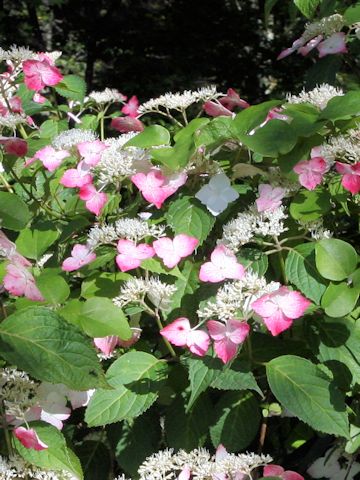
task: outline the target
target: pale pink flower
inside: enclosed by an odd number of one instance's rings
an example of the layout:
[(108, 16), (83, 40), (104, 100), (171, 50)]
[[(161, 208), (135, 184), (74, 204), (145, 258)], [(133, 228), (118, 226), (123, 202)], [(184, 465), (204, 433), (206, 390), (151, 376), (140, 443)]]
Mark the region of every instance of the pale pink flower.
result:
[(23, 113), (22, 101), (20, 97), (18, 96), (14, 96), (9, 99), (8, 100), (9, 104), (11, 108), (12, 113)]
[(38, 92), (36, 92), (33, 97), (33, 101), (36, 103), (42, 104), (46, 102), (46, 97), (45, 97)]
[(32, 449), (39, 451), (49, 448), (45, 443), (41, 441), (34, 429), (29, 429), (22, 427), (18, 427), (13, 430), (15, 436), (21, 443), (25, 448)]
[(92, 183), (93, 177), (90, 172), (90, 168), (88, 164), (81, 160), (78, 164), (76, 169), (69, 169), (65, 171), (60, 181), (61, 184), (68, 188), (81, 187)]
[(137, 245), (133, 241), (124, 239), (120, 239), (118, 242), (117, 249), (119, 253), (116, 257), (116, 262), (120, 270), (123, 272), (139, 267), (141, 264), (142, 260), (153, 257), (155, 254), (155, 250), (151, 246), (144, 243)]
[(59, 430), (63, 429), (63, 422), (69, 418), (71, 414), (71, 409), (67, 407), (67, 396), (68, 388), (62, 384), (51, 384), (47, 382), (43, 382), (39, 387), (37, 393), (38, 403), (41, 408), (40, 419), (45, 422), (51, 424)]
[(73, 248), (71, 252), (71, 256), (65, 259), (62, 264), (62, 270), (69, 272), (79, 269), (85, 265), (90, 263), (96, 259), (96, 254), (89, 249), (86, 245), (76, 244)]
[(121, 112), (130, 117), (135, 118), (137, 117), (138, 113), (139, 102), (136, 96), (132, 96), (126, 104), (122, 107)]
[(268, 184), (260, 184), (258, 188), (259, 188), (259, 197), (256, 201), (256, 204), (258, 212), (269, 211), (273, 211), (278, 208), (282, 204), (282, 200), (286, 192), (284, 188), (278, 187), (273, 187)]
[(319, 52), (319, 58), (323, 57), (330, 54), (347, 53), (346, 40), (346, 36), (344, 32), (335, 33), (328, 38), (317, 45), (317, 48)]
[(108, 147), (103, 143), (99, 139), (94, 141), (90, 141), (82, 142), (77, 145), (77, 148), (85, 163), (90, 166), (96, 166), (99, 161), (100, 161), (102, 152)]
[(204, 111), (210, 116), (214, 117), (223, 116), (233, 116), (233, 113), (227, 108), (218, 102), (212, 101), (206, 101), (203, 106)]
[(121, 133), (136, 132), (140, 132), (144, 130), (144, 126), (143, 124), (139, 119), (127, 116), (128, 117), (117, 117), (112, 119), (110, 126)]
[(303, 46), (298, 49), (298, 53), (304, 56), (305, 56), (316, 47), (317, 47), (322, 40), (323, 40), (323, 36), (322, 35), (318, 35), (312, 39)]
[(227, 91), (227, 92), (226, 96), (220, 98), (219, 101), (224, 107), (231, 111), (235, 108), (238, 107), (243, 108), (247, 108), (251, 105), (249, 103), (242, 99), (240, 97), (234, 89), (230, 88)]
[(224, 245), (218, 245), (211, 254), (211, 261), (201, 265), (200, 270), (199, 277), (201, 281), (216, 283), (228, 279), (242, 279), (245, 273), (245, 268), (238, 262), (234, 253)]
[(263, 474), (264, 477), (278, 477), (284, 480), (304, 480), (304, 477), (297, 473), (289, 470), (285, 471), (284, 468), (278, 465), (268, 465), (264, 467)]
[(193, 253), (199, 242), (195, 237), (192, 237), (185, 234), (179, 234), (174, 237), (172, 241), (169, 237), (163, 237), (153, 242), (153, 247), (156, 254), (158, 256), (162, 259), (164, 264), (169, 268), (173, 268), (184, 258)]
[(178, 172), (168, 176), (165, 176), (162, 171), (156, 168), (152, 168), (148, 173), (138, 173), (132, 176), (131, 180), (141, 192), (144, 198), (149, 202), (154, 204), (159, 210), (167, 198), (173, 194), (183, 185), (184, 185), (187, 179), (187, 174), (184, 172)]
[(50, 64), (48, 60), (44, 58), (43, 60), (27, 60), (23, 62), (23, 69), (25, 77), (24, 81), (27, 88), (33, 90), (38, 91), (42, 89), (46, 86), (53, 86), (59, 83), (63, 78), (61, 73), (58, 68)]
[(118, 344), (119, 337), (115, 336), (105, 336), (107, 337), (102, 337), (94, 338), (94, 343), (95, 345), (104, 355), (109, 356), (115, 349)]
[(211, 320), (207, 321), (207, 326), (210, 336), (214, 341), (214, 348), (217, 355), (224, 363), (227, 363), (235, 357), (238, 351), (239, 345), (243, 343), (248, 335), (251, 327), (245, 322), (240, 321), (236, 319), (228, 319), (225, 324), (219, 321)]
[(354, 195), (360, 192), (360, 162), (355, 163), (354, 165), (344, 164), (340, 162), (336, 162), (336, 168), (337, 172), (343, 175), (342, 180), (342, 184), (345, 189), (349, 191)]
[[(57, 169), (64, 159), (70, 156), (69, 152), (65, 150), (61, 150), (57, 151), (51, 146), (46, 146), (35, 153), (33, 159), (39, 159), (43, 164), (45, 168), (51, 172)], [(29, 164), (29, 162), (26, 163)]]
[(85, 201), (86, 208), (91, 212), (98, 216), (103, 208), (107, 201), (107, 196), (105, 193), (97, 191), (93, 184), (87, 184), (80, 188), (79, 195), (80, 199)]
[(318, 185), (322, 182), (324, 174), (329, 170), (329, 165), (323, 157), (314, 157), (309, 160), (304, 160), (299, 162), (293, 169), (299, 176), (299, 181), (302, 186), (309, 190), (312, 190)]
[(277, 335), (291, 327), (294, 319), (300, 318), (311, 303), (308, 299), (302, 296), (299, 292), (289, 290), (287, 287), (283, 286), (277, 290), (269, 294), (263, 295), (251, 304), (251, 308), (261, 317), (262, 317), (266, 326), (273, 336)]
[(6, 274), (3, 280), (3, 284), (5, 289), (12, 295), (17, 296), (24, 296), (29, 299), (35, 301), (45, 301), (40, 291), (35, 284), (35, 280), (33, 276), (27, 269), (24, 265), (19, 262), (15, 262), (13, 263), (9, 263), (6, 267)]
[(132, 337), (128, 340), (123, 340), (119, 338), (118, 341), (118, 345), (124, 348), (128, 348), (135, 344), (140, 338), (142, 331), (142, 329), (141, 328), (133, 327), (131, 328), (132, 332)]
[(303, 46), (304, 46), (305, 42), (305, 41), (302, 36), (294, 41), (291, 47), (284, 50), (278, 55), (277, 60), (280, 60), (290, 55), (297, 50)]
[(178, 480), (189, 480), (191, 476), (191, 471), (189, 466), (187, 465), (185, 465), (179, 475), (177, 479)]
[(78, 391), (68, 390), (67, 392), (67, 396), (71, 404), (72, 408), (72, 409), (76, 410), (75, 409), (87, 406), (91, 398), (95, 391), (95, 389), (91, 389), (87, 391)]
[(163, 336), (172, 344), (178, 346), (187, 346), (190, 350), (193, 353), (200, 356), (204, 356), (209, 348), (210, 340), (209, 335), (205, 332), (201, 330), (192, 329), (189, 320), (184, 317), (180, 317), (173, 322), (162, 329), (159, 333)]

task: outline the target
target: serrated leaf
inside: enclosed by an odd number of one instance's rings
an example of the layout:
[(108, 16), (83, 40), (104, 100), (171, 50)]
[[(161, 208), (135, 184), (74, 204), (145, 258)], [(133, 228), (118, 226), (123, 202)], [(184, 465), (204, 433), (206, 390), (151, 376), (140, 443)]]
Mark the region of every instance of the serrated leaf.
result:
[(250, 364), (245, 360), (237, 359), (229, 366), (224, 366), (222, 372), (211, 382), (211, 387), (222, 390), (253, 390), (257, 392), (262, 396), (262, 392), (258, 385), (252, 372)]
[(214, 226), (215, 218), (203, 207), (199, 201), (189, 196), (186, 196), (175, 201), (171, 204), (166, 216), (168, 222), (175, 234), (183, 233), (196, 238), (199, 240), (199, 247), (207, 237)]
[(322, 296), (326, 289), (326, 284), (316, 269), (315, 264), (315, 244), (310, 242), (305, 244), (297, 245), (294, 249), (290, 251), (286, 259), (285, 266), (285, 270), (288, 280), (292, 283), (308, 298), (314, 301), (318, 306)]
[(25, 202), (14, 193), (4, 192), (0, 192), (0, 223), (2, 227), (8, 229), (12, 230), (19, 231), (26, 227), (31, 217), (29, 209)]
[(82, 102), (85, 96), (86, 90), (86, 84), (84, 80), (80, 77), (76, 75), (65, 75), (60, 83), (58, 83), (55, 87), (56, 92), (60, 95), (71, 100), (78, 101)]
[(201, 393), (207, 389), (215, 378), (221, 373), (222, 369), (221, 361), (217, 358), (207, 356), (203, 358), (197, 358), (191, 357), (187, 360), (190, 385), (191, 393), (186, 409), (186, 413), (190, 410)]
[(335, 281), (340, 281), (346, 279), (356, 268), (358, 261), (358, 257), (354, 248), (348, 243), (342, 240), (330, 238), (331, 239), (324, 239), (316, 243), (315, 254), (316, 252), (316, 267), (320, 274), (325, 278)]
[(260, 276), (263, 276), (266, 272), (268, 268), (268, 256), (259, 250), (254, 248), (250, 248), (244, 247), (246, 248), (242, 248), (237, 257), (239, 261), (244, 267), (249, 268)]
[(261, 421), (261, 417), (259, 405), (253, 394), (249, 392), (238, 393), (236, 392), (229, 392), (224, 394), (215, 406), (214, 413), (215, 419), (210, 429), (210, 434), (213, 445), (216, 447), (220, 444), (224, 445), (227, 450), (234, 451), (238, 451), (244, 449), (249, 445), (256, 435)]
[(29, 425), (35, 429), (39, 437), (49, 448), (39, 451), (30, 448), (26, 448), (21, 444), (19, 440), (14, 437), (13, 439), (16, 449), (22, 457), (30, 463), (42, 468), (50, 470), (64, 470), (73, 474), (79, 479), (84, 479), (80, 462), (76, 455), (67, 447), (65, 439), (62, 433), (56, 428), (50, 425), (39, 422), (34, 422)]
[(326, 433), (349, 438), (349, 425), (344, 396), (329, 379), (325, 377), (324, 373), (319, 367), (308, 360), (297, 356), (287, 355), (272, 359), (266, 367), (268, 381), (272, 392), (280, 403), (293, 414), (316, 430)]
[(199, 265), (189, 260), (185, 260), (184, 265), (181, 272), (181, 276), (178, 277), (174, 284), (176, 287), (176, 292), (172, 295), (171, 300), (171, 304), (170, 311), (179, 308), (186, 308), (194, 297), (193, 295), (197, 288), (199, 284)]
[(109, 390), (100, 389), (95, 392), (86, 410), (85, 418), (89, 426), (99, 426), (137, 417), (147, 410), (156, 400), (167, 375), (167, 363), (147, 353), (138, 351), (132, 351), (123, 355), (119, 358), (111, 365), (106, 374), (106, 379), (113, 389)]
[(315, 15), (317, 7), (318, 7), (321, 2), (321, 0), (294, 0), (294, 2), (297, 7), (301, 12), (303, 15), (310, 19), (311, 18)]
[(87, 390), (104, 384), (103, 373), (95, 351), (90, 340), (75, 327), (68, 323), (53, 311), (43, 307), (28, 307), (9, 316), (0, 324), (0, 355), (10, 363), (27, 372), (35, 378), (52, 383), (62, 383), (75, 390)]

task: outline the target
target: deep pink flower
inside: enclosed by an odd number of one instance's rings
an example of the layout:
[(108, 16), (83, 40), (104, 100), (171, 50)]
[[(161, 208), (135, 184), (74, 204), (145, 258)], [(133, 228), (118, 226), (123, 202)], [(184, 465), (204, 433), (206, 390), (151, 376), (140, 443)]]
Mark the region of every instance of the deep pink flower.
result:
[(239, 345), (243, 343), (248, 335), (251, 327), (245, 322), (240, 321), (236, 319), (229, 319), (225, 323), (213, 320), (207, 321), (207, 326), (210, 336), (214, 341), (214, 348), (217, 355), (224, 363), (227, 363), (235, 357), (237, 353)]
[(349, 191), (354, 195), (360, 192), (360, 162), (355, 163), (354, 165), (344, 164), (340, 162), (336, 162), (336, 169), (342, 176), (343, 174), (342, 180), (342, 184), (345, 189)]
[(247, 108), (251, 105), (249, 103), (242, 99), (240, 97), (234, 89), (230, 88), (227, 91), (227, 92), (226, 96), (220, 98), (219, 101), (225, 108), (231, 111), (232, 111), (237, 107), (243, 108)]
[(106, 336), (108, 337), (104, 337), (94, 338), (94, 343), (95, 345), (104, 355), (109, 356), (115, 349), (118, 344), (119, 337), (115, 336)]
[(73, 248), (71, 252), (71, 256), (65, 259), (62, 264), (62, 270), (69, 272), (79, 269), (85, 265), (90, 263), (96, 259), (96, 254), (90, 251), (90, 250), (86, 245), (76, 244)]
[(169, 237), (163, 237), (153, 242), (153, 247), (156, 255), (160, 257), (168, 268), (172, 268), (176, 266), (182, 259), (193, 253), (199, 242), (196, 238), (189, 236), (185, 234), (179, 234), (174, 237), (172, 241)]
[(199, 277), (201, 281), (216, 283), (228, 279), (242, 279), (244, 275), (245, 271), (244, 267), (237, 261), (235, 254), (224, 245), (218, 245), (211, 254), (211, 261), (203, 264), (200, 269)]
[(193, 353), (200, 356), (204, 356), (209, 348), (210, 339), (208, 334), (201, 330), (192, 329), (189, 320), (184, 317), (180, 317), (173, 322), (162, 329), (159, 333), (163, 336), (172, 344), (178, 346), (187, 346), (190, 350)]
[(99, 161), (100, 161), (102, 152), (108, 147), (103, 143), (99, 139), (94, 141), (90, 141), (82, 142), (77, 145), (77, 148), (85, 163), (90, 166), (96, 166)]
[[(39, 159), (43, 164), (45, 168), (51, 172), (55, 170), (59, 167), (63, 160), (64, 159), (70, 156), (69, 152), (65, 150), (61, 150), (57, 151), (51, 146), (46, 146), (35, 153), (33, 159)], [(27, 162), (27, 166), (31, 162)]]
[(151, 246), (144, 243), (137, 245), (133, 241), (124, 239), (120, 239), (118, 242), (117, 249), (119, 253), (116, 257), (116, 262), (120, 270), (123, 272), (139, 267), (141, 264), (142, 260), (153, 257), (155, 254), (155, 250)]
[(210, 116), (214, 117), (223, 116), (231, 116), (233, 115), (231, 111), (227, 108), (218, 102), (212, 101), (209, 100), (204, 103), (203, 108), (206, 113)]
[(23, 62), (23, 69), (25, 76), (24, 82), (27, 87), (32, 90), (38, 91), (42, 89), (46, 86), (53, 86), (59, 83), (63, 78), (63, 77), (59, 69), (49, 63), (47, 59), (41, 60), (27, 60)]
[(112, 119), (110, 126), (121, 133), (136, 132), (140, 132), (144, 130), (144, 126), (143, 124), (139, 119), (126, 116), (128, 117), (117, 117)]
[(23, 427), (19, 427), (12, 430), (15, 436), (26, 448), (35, 450), (39, 451), (49, 448), (45, 443), (41, 441), (34, 429), (28, 429)]
[(93, 184), (87, 184), (80, 188), (79, 195), (80, 199), (85, 201), (86, 208), (91, 212), (98, 216), (103, 208), (107, 201), (107, 196), (105, 193), (97, 191)]
[(304, 160), (299, 162), (293, 169), (299, 176), (299, 181), (302, 186), (309, 190), (313, 190), (315, 187), (321, 183), (324, 175), (329, 169), (329, 165), (323, 157), (314, 157), (309, 160)]
[(139, 102), (136, 96), (132, 96), (126, 104), (122, 107), (121, 112), (128, 116), (132, 118), (136, 118), (138, 116), (138, 112)]
[(9, 263), (6, 267), (6, 274), (3, 280), (3, 284), (5, 289), (11, 294), (15, 296), (24, 296), (34, 301), (45, 301), (41, 293), (37, 287), (33, 276), (27, 269), (24, 265), (18, 262), (13, 263)]
[(299, 292), (289, 290), (287, 287), (283, 286), (277, 290), (269, 294), (263, 295), (251, 304), (251, 308), (261, 317), (262, 317), (266, 326), (273, 336), (277, 335), (291, 327), (294, 319), (300, 318), (311, 303), (308, 299), (302, 296)]
[(287, 470), (289, 471), (285, 471), (284, 468), (278, 465), (268, 465), (264, 467), (263, 474), (264, 477), (278, 477), (284, 480), (304, 480), (304, 477), (297, 473), (293, 471)]
[(28, 149), (27, 141), (16, 137), (1, 137), (0, 142), (0, 143), (4, 145), (5, 153), (10, 154), (20, 157), (26, 156)]
[(285, 194), (285, 189), (278, 187), (273, 187), (268, 184), (259, 184), (259, 197), (256, 201), (256, 204), (258, 212), (269, 211), (273, 211), (281, 205), (283, 198)]
[(319, 58), (323, 57), (330, 54), (347, 53), (346, 40), (346, 36), (344, 32), (335, 33), (328, 38), (317, 45), (317, 48), (319, 52)]
[(84, 162), (86, 161), (82, 161), (78, 163), (78, 164), (76, 169), (69, 169), (65, 171), (60, 181), (61, 184), (68, 188), (81, 187), (92, 183), (93, 177), (91, 173), (90, 174), (90, 169), (89, 165)]
[(187, 179), (187, 176), (185, 172), (181, 172), (175, 173), (169, 176), (165, 176), (162, 171), (156, 168), (152, 168), (148, 173), (138, 173), (132, 176), (131, 180), (141, 192), (144, 198), (149, 202), (154, 204), (159, 210), (167, 198), (176, 192), (180, 186), (184, 185)]

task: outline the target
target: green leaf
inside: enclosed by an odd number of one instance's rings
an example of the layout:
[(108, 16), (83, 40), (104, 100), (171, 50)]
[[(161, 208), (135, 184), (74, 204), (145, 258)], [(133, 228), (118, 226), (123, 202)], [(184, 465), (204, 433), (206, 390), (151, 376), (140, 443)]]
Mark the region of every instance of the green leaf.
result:
[(29, 425), (35, 429), (41, 441), (48, 445), (48, 448), (40, 451), (37, 451), (31, 448), (26, 448), (21, 444), (19, 440), (13, 437), (16, 449), (22, 457), (30, 463), (47, 470), (64, 470), (73, 474), (79, 479), (84, 479), (80, 462), (76, 455), (67, 447), (65, 439), (62, 433), (56, 428), (50, 425), (39, 422), (33, 422)]
[(360, 91), (350, 91), (343, 96), (333, 97), (328, 103), (325, 109), (321, 112), (320, 118), (328, 119), (333, 121), (354, 116), (358, 116), (360, 113)]
[(320, 274), (325, 278), (330, 280), (339, 281), (346, 279), (356, 268), (358, 261), (357, 254), (354, 248), (345, 241), (331, 238), (332, 239), (324, 239), (318, 242), (317, 242), (315, 251), (316, 255), (316, 266)]
[(87, 440), (76, 446), (75, 450), (81, 462), (86, 480), (108, 480), (109, 478), (112, 467), (111, 455), (109, 450), (105, 445), (99, 441)]
[(259, 405), (253, 394), (249, 392), (228, 392), (223, 395), (215, 406), (214, 413), (215, 420), (210, 428), (210, 437), (215, 448), (220, 444), (224, 444), (225, 448), (231, 451), (238, 451), (247, 447), (256, 436), (261, 420)]
[(70, 290), (69, 286), (65, 280), (61, 275), (55, 274), (46, 270), (44, 270), (40, 276), (36, 278), (36, 284), (46, 301), (51, 304), (54, 305), (62, 304), (66, 301), (70, 294)]
[(56, 92), (60, 95), (71, 100), (78, 101), (82, 102), (85, 96), (86, 90), (86, 84), (84, 80), (80, 77), (76, 75), (65, 75), (60, 83), (58, 83), (55, 87)]
[(8, 229), (12, 230), (19, 231), (26, 227), (31, 217), (30, 212), (25, 202), (20, 198), (16, 194), (7, 192), (0, 192), (0, 223), (2, 227)]
[(186, 413), (190, 410), (201, 393), (207, 389), (215, 378), (222, 372), (222, 365), (219, 359), (207, 356), (201, 359), (193, 357), (190, 357), (187, 361), (189, 369), (189, 375), (191, 394), (186, 409)]
[(183, 268), (181, 274), (175, 282), (176, 292), (172, 295), (171, 300), (171, 304), (170, 311), (181, 307), (183, 310), (187, 308), (193, 299), (196, 304), (195, 309), (198, 305), (193, 295), (196, 290), (199, 284), (199, 265), (189, 260), (185, 260)]
[(222, 390), (253, 390), (257, 392), (261, 395), (263, 395), (251, 370), (251, 365), (245, 360), (237, 359), (229, 366), (224, 366), (222, 372), (211, 382), (211, 387)]
[(17, 250), (26, 257), (36, 260), (40, 259), (41, 257), (46, 251), (59, 237), (59, 233), (52, 222), (43, 222), (42, 224), (38, 224), (35, 228), (27, 229), (21, 231), (16, 241)]
[(164, 267), (160, 260), (155, 258), (150, 258), (142, 261), (141, 266), (142, 269), (147, 270), (153, 273), (169, 275), (171, 275), (178, 278), (183, 279), (183, 277), (178, 267), (172, 268), (173, 269), (168, 269)]
[(269, 17), (272, 10), (279, 0), (265, 0), (264, 11), (264, 15), (265, 25), (269, 24), (268, 23)]
[(196, 118), (190, 121), (187, 126), (183, 128), (177, 132), (174, 136), (175, 143), (176, 142), (180, 142), (187, 139), (192, 138), (195, 132), (198, 136), (201, 132), (200, 128), (207, 124), (211, 121), (209, 118), (201, 117), (203, 118)]
[(122, 310), (114, 305), (110, 299), (103, 297), (93, 297), (86, 300), (82, 306), (80, 324), (84, 331), (91, 337), (103, 337), (112, 335), (116, 335), (125, 340), (129, 340), (132, 335), (127, 319)]
[(105, 297), (112, 298), (118, 295), (122, 284), (127, 280), (131, 279), (133, 277), (131, 275), (126, 273), (120, 272), (113, 273), (105, 272), (97, 272), (90, 275), (82, 282), (81, 289), (81, 296), (86, 299), (94, 297)]
[(310, 191), (306, 190), (301, 190), (294, 198), (290, 205), (290, 214), (295, 220), (299, 220), (309, 222), (320, 218), (331, 209), (330, 196), (327, 191), (317, 190)]
[(167, 375), (167, 363), (147, 353), (138, 351), (132, 351), (123, 355), (119, 358), (111, 365), (106, 374), (106, 378), (108, 382), (113, 388), (112, 390), (99, 389), (94, 393), (86, 410), (85, 418), (89, 426), (99, 426), (137, 417), (147, 410), (156, 400)]
[(317, 7), (318, 7), (322, 0), (294, 0), (294, 3), (304, 16), (305, 16), (310, 19), (311, 18), (315, 15)]
[(265, 119), (269, 111), (273, 108), (282, 104), (284, 102), (281, 100), (271, 100), (258, 105), (252, 106), (243, 110), (237, 114), (234, 120), (234, 127), (238, 134), (244, 134), (249, 133), (253, 129), (261, 124)]
[(148, 148), (153, 146), (164, 145), (168, 145), (170, 142), (170, 135), (167, 129), (159, 125), (152, 125), (145, 128), (144, 131), (138, 134), (133, 138), (128, 141), (124, 146), (133, 146), (143, 148)]
[(16, 365), (19, 369), (24, 370), (37, 379), (53, 383), (63, 383), (73, 390), (86, 390), (104, 384), (103, 373), (95, 351), (89, 339), (82, 334), (77, 328), (65, 321), (53, 311), (43, 307), (29, 307), (13, 314), (6, 318), (0, 325), (0, 353), (11, 364)]
[(185, 138), (177, 142), (174, 147), (172, 147), (157, 149), (152, 150), (151, 154), (153, 159), (157, 162), (162, 164), (174, 171), (183, 168), (187, 165), (190, 158), (193, 154), (195, 150), (195, 145), (193, 140), (190, 136), (190, 138)]
[(245, 247), (241, 249), (240, 253), (237, 256), (238, 260), (244, 267), (249, 268), (260, 276), (263, 276), (266, 272), (268, 268), (268, 256), (264, 254), (259, 250), (252, 248)]
[(345, 19), (347, 25), (352, 25), (352, 24), (360, 22), (360, 4), (359, 2), (355, 4), (346, 9), (343, 15)]
[(285, 272), (288, 279), (293, 284), (307, 297), (319, 305), (322, 296), (326, 289), (326, 284), (315, 268), (315, 245), (312, 241), (304, 244), (298, 245), (292, 250), (289, 253), (286, 259), (285, 266)]
[(267, 377), (271, 390), (279, 402), (293, 414), (316, 430), (326, 433), (349, 438), (349, 426), (344, 396), (329, 380), (318, 366), (306, 359), (291, 355), (286, 355), (271, 360), (266, 367)]
[(211, 120), (211, 121), (201, 128), (197, 135), (196, 134), (195, 141), (197, 146), (206, 145), (210, 145), (216, 143), (221, 142), (228, 139), (233, 139), (237, 137), (237, 132), (234, 128), (234, 123), (232, 118), (228, 117), (218, 117)]
[(208, 212), (206, 208), (201, 205), (199, 201), (189, 196), (186, 196), (173, 202), (172, 202), (166, 215), (169, 224), (176, 235), (182, 233), (197, 238), (199, 241), (199, 246), (202, 244), (209, 234), (213, 227), (216, 219)]
[(322, 298), (321, 305), (327, 315), (335, 318), (344, 316), (351, 312), (354, 308), (356, 304), (359, 297), (359, 288), (352, 288), (344, 282), (338, 284), (330, 283), (325, 292)]

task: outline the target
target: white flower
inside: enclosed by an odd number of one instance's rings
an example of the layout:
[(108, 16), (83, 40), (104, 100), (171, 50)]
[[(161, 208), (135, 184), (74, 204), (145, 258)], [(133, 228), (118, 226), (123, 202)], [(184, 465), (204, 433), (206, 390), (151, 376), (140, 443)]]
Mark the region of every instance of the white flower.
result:
[(0, 129), (3, 128), (15, 129), (18, 124), (22, 124), (26, 123), (26, 119), (20, 115), (18, 114), (8, 114), (8, 115), (0, 117)]
[(203, 186), (195, 196), (197, 198), (201, 201), (214, 216), (218, 215), (226, 209), (229, 203), (237, 199), (240, 195), (231, 186), (228, 178), (223, 172), (212, 177), (207, 185)]
[(327, 84), (321, 84), (321, 85), (308, 92), (304, 90), (298, 95), (287, 94), (287, 103), (292, 104), (296, 104), (309, 103), (322, 110), (326, 107), (329, 101), (333, 98), (339, 96), (343, 96), (344, 94), (343, 90), (332, 86)]
[(92, 91), (89, 95), (85, 100), (91, 100), (98, 104), (102, 104), (112, 102), (121, 102), (125, 101), (126, 97), (116, 89), (105, 88), (105, 90), (101, 91)]
[(75, 129), (75, 128), (63, 132), (56, 136), (52, 141), (52, 145), (56, 150), (69, 149), (81, 142), (88, 142), (95, 141), (97, 138), (96, 134), (91, 130)]
[[(340, 448), (335, 450), (329, 449), (323, 457), (317, 459), (309, 468), (306, 472), (313, 478), (324, 478), (340, 480), (353, 479), (360, 471), (360, 464), (354, 461), (348, 471), (350, 461), (352, 460), (348, 458), (346, 463), (341, 467), (339, 460), (342, 455)], [(347, 455), (343, 456), (347, 458)]]
[(71, 473), (64, 471), (43, 470), (39, 467), (27, 463), (24, 459), (17, 455), (7, 458), (0, 456), (0, 480), (15, 480), (24, 479), (28, 480), (32, 479), (41, 480), (78, 480)]

